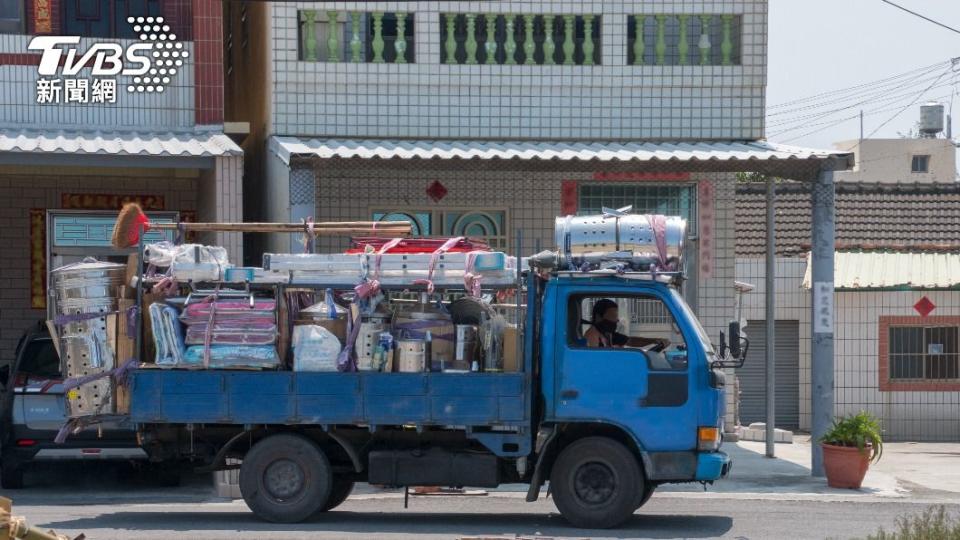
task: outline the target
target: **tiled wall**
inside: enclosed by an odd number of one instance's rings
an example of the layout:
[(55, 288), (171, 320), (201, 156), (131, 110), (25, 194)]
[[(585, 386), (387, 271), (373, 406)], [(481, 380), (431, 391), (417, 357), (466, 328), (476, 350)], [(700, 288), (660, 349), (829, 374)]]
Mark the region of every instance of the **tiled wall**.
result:
[[(271, 2), (272, 95), (272, 134), (303, 136), (354, 137), (602, 139), (753, 139), (762, 138), (766, 76), (766, 0), (684, 2), (596, 1), (547, 1), (543, 2), (519, 1), (487, 2)], [(467, 11), (479, 13), (589, 13), (602, 16), (602, 66), (511, 65), (441, 65), (440, 13)], [(415, 63), (404, 64), (336, 63), (298, 61), (298, 13), (300, 9), (355, 11), (407, 11), (415, 14)], [(729, 66), (630, 66), (627, 61), (627, 16), (640, 13), (737, 14), (742, 20), (742, 63)]]
[[(839, 415), (868, 411), (880, 419), (887, 439), (899, 440), (955, 441), (960, 435), (960, 392), (879, 391), (879, 320), (881, 316), (918, 316), (912, 306), (925, 295), (937, 306), (932, 316), (960, 316), (960, 291), (838, 291), (835, 298), (835, 412)], [(810, 430), (810, 383), (811, 379), (810, 340), (810, 294), (801, 285), (807, 261), (801, 257), (777, 260), (776, 319), (799, 321), (800, 403), (800, 430)], [(745, 296), (744, 319), (764, 320), (764, 261), (760, 259), (738, 259), (736, 279), (758, 285), (754, 291)]]
[[(117, 98), (115, 104), (87, 103), (37, 104), (38, 57), (26, 48), (32, 36), (0, 34), (0, 124), (10, 124), (34, 128), (53, 126), (60, 129), (124, 129), (149, 130), (191, 128), (195, 125), (194, 69), (181, 69), (162, 93), (128, 93), (125, 88), (131, 77), (117, 76)], [(25, 61), (18, 65), (13, 63), (13, 54), (20, 55)], [(89, 70), (82, 70), (76, 77), (90, 79)], [(95, 40), (86, 38), (81, 40), (81, 47), (86, 47)], [(184, 48), (192, 54), (194, 50), (193, 43), (187, 42)], [(117, 40), (124, 45), (131, 40)]]
[(0, 208), (0, 243), (2, 250), (3, 265), (0, 269), (0, 364), (11, 358), (21, 333), (30, 325), (45, 317), (45, 311), (30, 309), (30, 209), (45, 209), (61, 208), (61, 193), (157, 194), (164, 197), (166, 210), (197, 210), (197, 179), (177, 177), (170, 171), (158, 170), (141, 170), (131, 171), (115, 170), (89, 171), (97, 176), (77, 176), (67, 169), (50, 170), (42, 174), (25, 168), (4, 168), (0, 175), (0, 198), (4, 203)]

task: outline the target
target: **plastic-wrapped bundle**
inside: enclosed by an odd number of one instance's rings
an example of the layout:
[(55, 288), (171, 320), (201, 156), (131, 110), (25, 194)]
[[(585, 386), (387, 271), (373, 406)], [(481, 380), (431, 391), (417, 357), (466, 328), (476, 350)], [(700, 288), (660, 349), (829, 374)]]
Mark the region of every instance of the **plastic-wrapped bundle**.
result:
[(209, 322), (211, 309), (215, 310), (214, 317), (217, 322), (229, 320), (241, 320), (247, 323), (257, 323), (265, 321), (275, 322), (275, 315), (276, 301), (271, 299), (257, 299), (252, 308), (247, 300), (223, 300), (211, 302), (201, 302), (188, 305), (181, 316), (181, 321), (189, 325)]
[[(218, 345), (271, 345), (276, 342), (277, 334), (277, 325), (270, 319), (258, 317), (251, 320), (217, 320), (213, 323), (210, 333), (210, 343)], [(185, 341), (187, 345), (197, 345), (206, 343), (208, 323), (200, 323), (190, 324), (187, 329)]]
[[(274, 368), (279, 366), (280, 362), (279, 357), (274, 346), (270, 345), (255, 346), (251, 345), (212, 345), (209, 350), (209, 368)], [(184, 365), (189, 366), (204, 366), (204, 346), (200, 345), (187, 347), (184, 357)]]
[(154, 303), (149, 306), (151, 325), (156, 351), (155, 364), (165, 366), (175, 366), (182, 363), (185, 345), (183, 336), (178, 318), (179, 314), (175, 308), (161, 303)]
[(337, 371), (337, 359), (342, 347), (338, 337), (324, 327), (316, 325), (299, 325), (294, 327), (292, 338), (292, 342), (294, 354), (294, 371)]

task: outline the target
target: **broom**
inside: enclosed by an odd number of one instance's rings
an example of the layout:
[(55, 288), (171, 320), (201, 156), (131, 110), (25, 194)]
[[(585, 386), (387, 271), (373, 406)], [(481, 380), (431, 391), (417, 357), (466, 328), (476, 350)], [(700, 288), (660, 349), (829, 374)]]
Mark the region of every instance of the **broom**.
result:
[[(193, 223), (189, 222), (173, 223), (152, 223), (137, 203), (126, 203), (121, 210), (114, 227), (111, 241), (114, 247), (122, 249), (135, 246), (139, 243), (141, 231), (145, 233), (150, 230), (179, 230), (198, 232), (256, 232), (297, 233), (305, 232), (306, 227), (305, 223)], [(325, 236), (370, 234), (380, 236), (405, 236), (410, 234), (412, 225), (405, 221), (376, 222), (366, 221), (355, 222), (324, 222), (309, 224), (312, 234)]]

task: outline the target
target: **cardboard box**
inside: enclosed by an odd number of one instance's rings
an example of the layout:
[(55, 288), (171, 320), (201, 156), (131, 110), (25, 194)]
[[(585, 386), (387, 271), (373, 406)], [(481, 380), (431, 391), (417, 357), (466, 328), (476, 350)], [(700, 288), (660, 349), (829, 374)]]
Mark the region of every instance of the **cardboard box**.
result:
[(518, 358), (517, 351), (517, 346), (520, 335), (518, 328), (513, 325), (507, 325), (504, 330), (503, 341), (503, 372), (516, 372), (521, 371), (522, 365), (522, 355)]
[(127, 360), (136, 357), (136, 336), (128, 333), (126, 315), (127, 310), (136, 305), (136, 300), (123, 298), (118, 300), (118, 306), (119, 314), (116, 318), (117, 332), (116, 353), (117, 351), (117, 365), (121, 364)]
[(139, 258), (138, 253), (132, 253), (128, 255), (126, 267), (125, 278), (123, 285), (126, 288), (130, 288), (131, 282), (133, 277), (139, 277), (139, 265), (138, 267)]

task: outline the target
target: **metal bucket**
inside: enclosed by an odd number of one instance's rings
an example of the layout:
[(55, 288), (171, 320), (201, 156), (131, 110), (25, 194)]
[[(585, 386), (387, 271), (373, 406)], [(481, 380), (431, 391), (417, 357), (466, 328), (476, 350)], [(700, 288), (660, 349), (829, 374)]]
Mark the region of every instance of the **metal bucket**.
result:
[(431, 341), (431, 356), (430, 361), (432, 366), (449, 366), (453, 360), (454, 350), (454, 327), (450, 315), (432, 309), (431, 311), (401, 311), (394, 318), (393, 324), (394, 334), (398, 339), (426, 339), (426, 333), (430, 331)]
[(426, 351), (426, 346), (424, 340), (418, 339), (402, 339), (397, 342), (398, 358), (398, 372), (412, 373), (425, 371)]
[[(622, 261), (638, 269), (647, 268), (654, 264), (661, 270), (677, 270), (681, 268), (686, 225), (685, 220), (679, 217), (628, 214), (620, 216), (607, 215), (571, 216), (555, 218), (555, 238), (561, 266), (571, 266), (578, 267), (584, 264), (612, 260)], [(657, 229), (662, 229), (662, 241), (658, 246)]]
[[(108, 325), (124, 317), (109, 317), (117, 308), (117, 297), (125, 272), (125, 265), (100, 262), (88, 257), (83, 262), (58, 268), (50, 272), (58, 316), (73, 316), (78, 319), (59, 326), (61, 362), (66, 377), (71, 378), (100, 374), (116, 368), (116, 333), (108, 330)], [(67, 394), (67, 407), (69, 416), (76, 417), (114, 413), (116, 405), (111, 379), (104, 378), (82, 385)]]
[(368, 320), (361, 322), (359, 331), (356, 342), (357, 369), (360, 371), (377, 371), (379, 367), (375, 365), (374, 358), (379, 339), (381, 333), (387, 330), (388, 326), (385, 319), (377, 318), (372, 318)]

